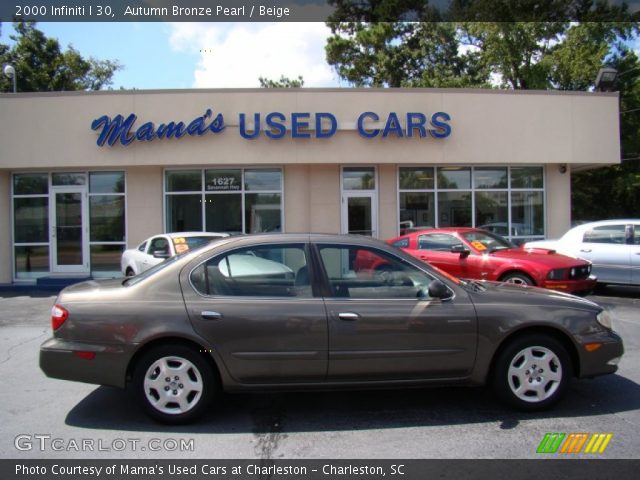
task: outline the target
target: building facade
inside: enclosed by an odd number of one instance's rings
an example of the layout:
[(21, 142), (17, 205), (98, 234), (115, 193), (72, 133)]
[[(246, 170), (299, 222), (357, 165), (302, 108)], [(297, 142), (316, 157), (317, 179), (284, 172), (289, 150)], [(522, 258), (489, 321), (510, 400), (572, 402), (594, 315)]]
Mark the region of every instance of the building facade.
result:
[(433, 226), (482, 226), (517, 241), (559, 236), (570, 227), (570, 172), (619, 162), (619, 106), (617, 94), (603, 93), (433, 89), (245, 89), (239, 90), (132, 91), (0, 94), (0, 284), (32, 282), (44, 276), (118, 276), (121, 251), (159, 232), (204, 230), (248, 233), (269, 231), (361, 233), (387, 240), (409, 228)]

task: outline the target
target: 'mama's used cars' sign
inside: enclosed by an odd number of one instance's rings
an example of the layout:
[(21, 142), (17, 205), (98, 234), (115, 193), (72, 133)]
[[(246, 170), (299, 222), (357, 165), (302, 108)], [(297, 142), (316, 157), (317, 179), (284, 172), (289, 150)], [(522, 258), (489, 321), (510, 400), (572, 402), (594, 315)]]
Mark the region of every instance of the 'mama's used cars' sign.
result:
[[(152, 141), (158, 139), (177, 139), (187, 136), (202, 136), (206, 134), (218, 134), (226, 128), (223, 115), (219, 112), (215, 117), (212, 109), (207, 109), (204, 114), (187, 123), (183, 121), (163, 123), (157, 125), (152, 122), (146, 122), (136, 126), (137, 116), (132, 113), (125, 117), (119, 114), (112, 118), (107, 115), (96, 118), (91, 124), (91, 129), (100, 132), (97, 141), (98, 146), (112, 146), (118, 143), (124, 146), (137, 142)], [(304, 112), (292, 113), (288, 116), (279, 112), (272, 112), (265, 115), (254, 113), (251, 118), (244, 113), (239, 114), (238, 123), (240, 137), (251, 140), (263, 135), (269, 139), (295, 138), (329, 138), (335, 135), (338, 129), (338, 121), (332, 113), (325, 112), (313, 113)], [(451, 134), (450, 115), (445, 112), (437, 112), (428, 117), (422, 112), (408, 112), (402, 117), (391, 111), (382, 122), (378, 113), (368, 111), (360, 114), (357, 119), (356, 126), (358, 133), (365, 138), (388, 137), (405, 138), (420, 137), (446, 138)]]

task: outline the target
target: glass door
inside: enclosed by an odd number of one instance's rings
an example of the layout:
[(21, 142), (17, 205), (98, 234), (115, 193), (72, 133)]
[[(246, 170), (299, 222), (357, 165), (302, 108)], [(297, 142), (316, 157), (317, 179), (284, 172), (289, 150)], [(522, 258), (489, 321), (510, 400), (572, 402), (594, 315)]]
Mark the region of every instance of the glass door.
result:
[(88, 249), (87, 202), (86, 186), (67, 186), (59, 187), (53, 186), (52, 191), (52, 197), (50, 217), (53, 221), (51, 227), (52, 273), (89, 273)]
[(350, 234), (365, 235), (375, 237), (377, 236), (376, 226), (377, 224), (377, 215), (375, 197), (375, 193), (360, 193), (346, 192), (343, 194), (342, 211), (342, 233)]
[(375, 167), (367, 166), (360, 166), (356, 167), (343, 167), (341, 174), (342, 206), (341, 210), (341, 231), (345, 234), (356, 234), (377, 237), (377, 177)]

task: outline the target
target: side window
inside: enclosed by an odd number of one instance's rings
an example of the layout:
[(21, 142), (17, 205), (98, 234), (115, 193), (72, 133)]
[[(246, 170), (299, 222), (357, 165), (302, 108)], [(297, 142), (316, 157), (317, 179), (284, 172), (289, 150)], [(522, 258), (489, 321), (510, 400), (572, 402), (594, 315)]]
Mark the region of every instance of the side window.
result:
[(149, 250), (149, 254), (153, 255), (157, 251), (161, 251), (165, 253), (170, 253), (168, 241), (163, 237), (155, 237), (151, 242)]
[(292, 297), (307, 298), (312, 297), (312, 290), (304, 245), (299, 244), (291, 245), (269, 245), (240, 249), (214, 257), (196, 268), (191, 275), (191, 283), (199, 293), (206, 295), (256, 297)]
[(138, 249), (140, 252), (144, 252), (146, 248), (147, 244), (147, 242), (143, 242), (138, 248)]
[(411, 264), (395, 256), (374, 248), (348, 245), (319, 245), (320, 255), (326, 272), (333, 297), (345, 297), (361, 299), (406, 298), (416, 299), (428, 286), (434, 278)]
[(409, 246), (409, 239), (407, 238), (402, 238), (392, 243), (392, 247), (393, 246), (397, 248), (408, 248)]
[(448, 234), (433, 233), (419, 236), (418, 241), (418, 249), (448, 252), (450, 251), (452, 246), (457, 245), (462, 245), (462, 242), (457, 238)]
[(627, 241), (626, 225), (609, 225), (596, 227), (584, 233), (583, 242), (588, 243), (617, 244), (625, 244)]
[(633, 237), (633, 244), (636, 245), (640, 245), (640, 224), (634, 224), (633, 226), (634, 230)]

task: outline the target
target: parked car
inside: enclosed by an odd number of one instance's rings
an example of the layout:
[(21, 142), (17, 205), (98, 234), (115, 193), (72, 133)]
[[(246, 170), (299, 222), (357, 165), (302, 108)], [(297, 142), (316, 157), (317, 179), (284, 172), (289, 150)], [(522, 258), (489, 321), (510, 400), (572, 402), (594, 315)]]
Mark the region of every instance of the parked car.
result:
[(424, 230), (389, 240), (388, 243), (401, 248), (415, 257), (427, 262), (453, 275), (463, 278), (507, 282), (564, 291), (571, 293), (588, 293), (596, 286), (596, 280), (591, 274), (591, 266), (589, 262), (545, 250), (519, 248), (500, 236), (477, 228), (450, 227)]
[(593, 273), (598, 277), (598, 282), (605, 284), (640, 285), (640, 219), (620, 219), (618, 220), (606, 220), (582, 224), (571, 229), (558, 240), (535, 241), (525, 243), (525, 248), (541, 248), (552, 249), (560, 253), (588, 260), (593, 264)]
[(152, 236), (147, 239), (134, 248), (125, 250), (121, 258), (121, 271), (124, 276), (134, 276), (158, 264), (164, 260), (178, 254), (183, 253), (198, 246), (211, 241), (230, 236), (226, 233), (192, 232), (177, 232)]
[[(147, 413), (159, 421), (176, 424), (190, 421), (207, 411), (213, 398), (222, 393), (284, 388), (293, 390), (414, 386), (440, 384), (492, 385), (502, 399), (526, 411), (547, 408), (560, 399), (571, 377), (591, 377), (615, 372), (623, 351), (622, 339), (612, 330), (610, 313), (589, 300), (548, 290), (487, 282), (466, 282), (438, 272), (429, 265), (382, 242), (362, 237), (319, 234), (265, 234), (226, 238), (172, 258), (132, 278), (82, 282), (61, 290), (52, 311), (53, 337), (41, 344), (40, 367), (48, 377), (122, 387), (131, 385)], [(381, 272), (354, 265), (362, 251), (388, 266)]]

